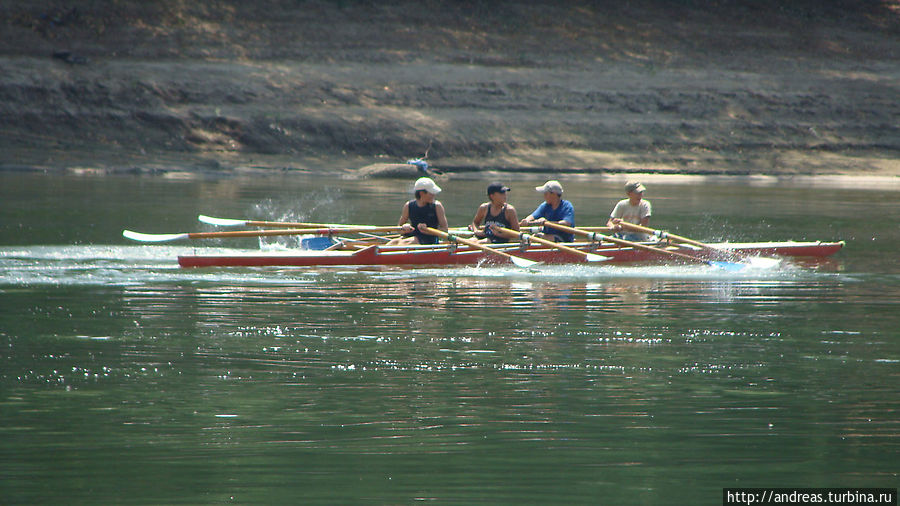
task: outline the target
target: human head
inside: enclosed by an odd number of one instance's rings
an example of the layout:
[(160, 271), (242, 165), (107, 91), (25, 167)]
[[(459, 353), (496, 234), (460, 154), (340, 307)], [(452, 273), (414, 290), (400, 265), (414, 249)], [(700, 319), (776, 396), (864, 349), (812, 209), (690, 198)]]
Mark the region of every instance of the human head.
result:
[(553, 193), (559, 196), (563, 195), (563, 189), (561, 185), (558, 181), (554, 180), (549, 180), (541, 186), (535, 187), (535, 190), (542, 193)]
[(646, 189), (640, 182), (636, 181), (630, 181), (626, 183), (625, 188), (626, 193), (629, 194), (633, 192), (636, 193), (643, 193)]
[(418, 200), (421, 190), (429, 193), (435, 195), (441, 192), (441, 188), (431, 179), (427, 177), (422, 177), (415, 182), (413, 190), (416, 197)]
[(489, 201), (497, 205), (503, 205), (507, 200), (507, 192), (511, 190), (510, 188), (498, 182), (493, 182), (487, 188), (487, 193)]
[(490, 184), (487, 188), (487, 194), (490, 198), (490, 196), (495, 193), (505, 193), (512, 190), (506, 186), (499, 182), (495, 182)]

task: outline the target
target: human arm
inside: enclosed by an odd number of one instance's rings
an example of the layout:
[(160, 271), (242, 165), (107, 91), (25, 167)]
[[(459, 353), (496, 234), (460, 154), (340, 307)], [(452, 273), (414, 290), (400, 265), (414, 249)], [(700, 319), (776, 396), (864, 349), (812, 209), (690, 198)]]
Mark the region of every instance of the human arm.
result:
[(446, 232), (449, 228), (448, 222), (445, 214), (445, 210), (442, 204), (438, 201), (436, 201), (436, 209), (439, 225), (439, 229)]
[(544, 214), (544, 210), (546, 206), (546, 203), (542, 203), (534, 212), (522, 219), (519, 223), (521, 226), (542, 225), (547, 220), (543, 217), (537, 218)]
[(491, 204), (481, 204), (477, 210), (472, 222), (469, 226), (469, 229), (474, 232), (476, 237), (485, 237), (484, 231), (479, 231), (479, 229), (486, 216), (488, 208)]
[(643, 212), (639, 223), (641, 226), (648, 227), (650, 219), (652, 213), (652, 209), (651, 205), (649, 201), (645, 200), (641, 202), (645, 205), (644, 206)]
[(611, 213), (606, 226), (611, 228), (615, 231), (619, 231), (622, 229), (620, 224), (622, 220), (621, 217), (622, 217), (621, 202), (617, 203)]
[(510, 229), (518, 231), (520, 230), (519, 221), (517, 215), (516, 209), (511, 205), (507, 205), (506, 212), (506, 217), (509, 224)]
[(409, 223), (409, 202), (406, 202), (401, 210), (401, 214), (397, 225), (401, 227), (401, 233), (408, 233), (413, 231), (413, 226)]
[(571, 227), (575, 227), (574, 210), (574, 206), (568, 201), (562, 200), (556, 209), (550, 208), (544, 211), (544, 216), (549, 216), (540, 220), (536, 220), (535, 223), (544, 224), (545, 222), (549, 222)]
[(555, 222), (559, 224), (571, 227), (575, 227), (574, 207), (571, 203), (567, 201), (563, 201), (560, 205), (564, 208), (561, 211), (561, 219)]

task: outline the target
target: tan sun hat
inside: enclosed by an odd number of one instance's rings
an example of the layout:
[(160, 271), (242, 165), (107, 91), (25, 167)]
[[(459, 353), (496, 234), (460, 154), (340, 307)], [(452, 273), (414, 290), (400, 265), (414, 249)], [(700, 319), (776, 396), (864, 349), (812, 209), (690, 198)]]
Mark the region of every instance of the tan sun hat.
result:
[(636, 181), (629, 181), (625, 186), (626, 193), (636, 192), (641, 193), (645, 191), (646, 189), (640, 182)]

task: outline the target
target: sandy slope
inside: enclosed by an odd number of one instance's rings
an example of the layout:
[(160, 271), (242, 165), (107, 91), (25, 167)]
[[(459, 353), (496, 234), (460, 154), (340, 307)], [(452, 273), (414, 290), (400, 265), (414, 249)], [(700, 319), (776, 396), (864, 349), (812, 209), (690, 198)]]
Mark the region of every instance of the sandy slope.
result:
[[(454, 171), (491, 168), (709, 174), (811, 174), (900, 175), (900, 9), (895, 2), (873, 2), (864, 11), (853, 2), (759, 2), (752, 8), (729, 2), (434, 2), (253, 2), (104, 2), (82, 1), (75, 12), (54, 2), (0, 2), (4, 23), (0, 43), (0, 167), (87, 167), (116, 170), (205, 170), (280, 169), (333, 170), (427, 155), (433, 164)], [(67, 58), (52, 58), (53, 51), (71, 51)]]

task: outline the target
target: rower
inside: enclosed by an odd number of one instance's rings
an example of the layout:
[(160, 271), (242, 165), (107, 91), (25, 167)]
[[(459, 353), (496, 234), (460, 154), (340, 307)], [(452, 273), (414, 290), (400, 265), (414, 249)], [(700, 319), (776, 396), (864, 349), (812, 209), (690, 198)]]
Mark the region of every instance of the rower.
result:
[(387, 245), (433, 244), (437, 244), (439, 237), (428, 232), (427, 228), (439, 229), (446, 232), (449, 228), (443, 205), (435, 197), (442, 190), (433, 180), (427, 177), (423, 177), (416, 180), (413, 191), (416, 198), (405, 203), (402, 209), (398, 224), (401, 228), (402, 237), (390, 241)]
[[(511, 189), (499, 182), (493, 182), (487, 188), (488, 202), (482, 203), (477, 210), (472, 222), (468, 228), (473, 231), (476, 238), (483, 243), (507, 243), (509, 239), (495, 233), (494, 226), (515, 230), (519, 231), (519, 222), (515, 208), (507, 203), (507, 194)], [(484, 225), (482, 230), (482, 221)]]
[(628, 181), (624, 187), (628, 198), (617, 202), (606, 225), (614, 230), (614, 236), (632, 242), (648, 241), (652, 237), (648, 234), (631, 231), (624, 231), (621, 225), (623, 221), (646, 227), (648, 226), (652, 211), (650, 202), (643, 199), (643, 194), (646, 189), (639, 181)]
[[(569, 227), (575, 227), (574, 206), (567, 200), (562, 199), (563, 189), (560, 183), (555, 180), (549, 180), (544, 185), (535, 187), (535, 190), (543, 194), (545, 202), (540, 205), (533, 213), (519, 222), (521, 226), (543, 225), (547, 222), (552, 222)], [(545, 226), (541, 232), (535, 236), (559, 242), (571, 242), (575, 239), (573, 234), (558, 230)]]

